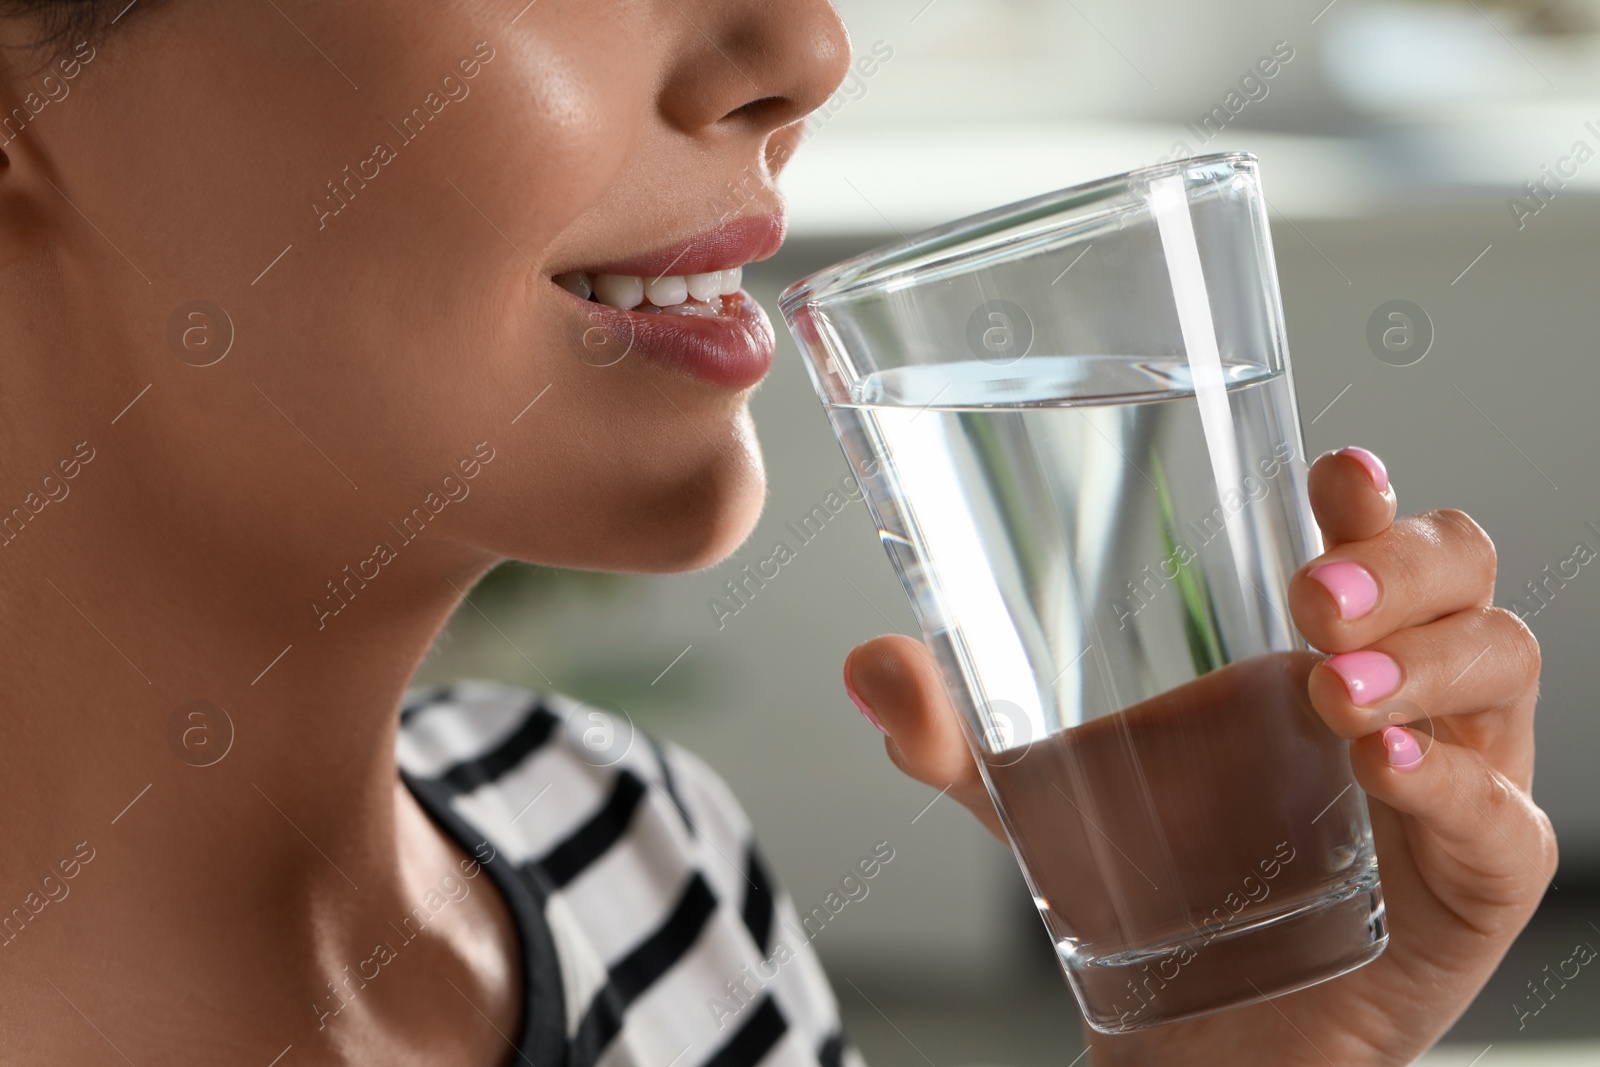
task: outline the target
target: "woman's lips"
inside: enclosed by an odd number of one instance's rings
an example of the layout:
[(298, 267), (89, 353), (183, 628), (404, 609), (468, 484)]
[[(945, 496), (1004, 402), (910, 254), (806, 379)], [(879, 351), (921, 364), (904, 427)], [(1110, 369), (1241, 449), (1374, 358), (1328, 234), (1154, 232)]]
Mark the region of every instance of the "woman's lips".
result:
[(774, 358), (775, 339), (772, 325), (762, 306), (742, 290), (715, 298), (722, 306), (709, 315), (668, 310), (641, 311), (617, 308), (565, 292), (580, 320), (577, 341), (585, 362), (602, 367), (619, 363), (633, 354), (687, 374), (707, 384), (737, 390), (753, 386), (766, 374)]
[(646, 254), (600, 263), (573, 264), (571, 272), (585, 271), (593, 275), (603, 274), (641, 276), (648, 279), (671, 275), (687, 275), (728, 269), (769, 258), (782, 244), (786, 231), (786, 216), (781, 211), (766, 215), (737, 217), (689, 238)]
[(774, 255), (784, 237), (785, 221), (782, 213), (733, 219), (672, 246), (640, 256), (555, 274), (552, 281), (582, 305), (584, 320), (579, 340), (586, 363), (608, 367), (634, 352), (719, 387), (742, 389), (757, 383), (770, 367), (774, 353), (774, 332), (764, 309), (741, 288), (743, 266)]

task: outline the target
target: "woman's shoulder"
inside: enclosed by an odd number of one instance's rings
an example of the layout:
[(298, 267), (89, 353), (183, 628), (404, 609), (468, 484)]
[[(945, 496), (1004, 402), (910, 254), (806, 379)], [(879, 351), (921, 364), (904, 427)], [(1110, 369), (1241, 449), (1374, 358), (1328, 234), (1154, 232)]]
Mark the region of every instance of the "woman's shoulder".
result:
[(549, 823), (554, 809), (607, 799), (619, 808), (641, 800), (647, 790), (660, 792), (690, 830), (700, 829), (723, 841), (748, 840), (751, 825), (735, 795), (713, 769), (693, 753), (637, 727), (625, 711), (612, 703), (581, 701), (557, 692), (534, 690), (498, 681), (471, 679), (408, 690), (401, 705), (396, 757), (401, 770), (414, 777), (439, 781), (460, 796), (519, 797), (546, 807), (539, 821)]
[(620, 707), (493, 681), (470, 680), (409, 692), (402, 706), (397, 758), (401, 772), (424, 784), (511, 862), (534, 869), (558, 891), (581, 883), (591, 901), (620, 883), (632, 887), (634, 896), (670, 894), (691, 883), (703, 884), (712, 896), (744, 911), (758, 911), (772, 884), (745, 811), (719, 774), (693, 753), (636, 727)]
[(791, 902), (769, 871), (742, 806), (720, 776), (695, 754), (636, 727), (621, 708), (495, 682), (473, 680), (409, 691), (402, 706), (396, 759), (413, 788), (451, 811), (463, 836), (475, 836), (535, 885), (559, 955), (567, 1041), (590, 1048), (616, 1046), (616, 1064), (662, 1065), (683, 1049), (680, 1034), (695, 1031), (694, 1047), (705, 1057), (686, 1053), (677, 1067), (718, 1061), (715, 1049), (738, 1050), (740, 1062), (752, 1064), (772, 1053), (776, 1062), (830, 1066), (860, 1063), (840, 1030), (835, 1000)]

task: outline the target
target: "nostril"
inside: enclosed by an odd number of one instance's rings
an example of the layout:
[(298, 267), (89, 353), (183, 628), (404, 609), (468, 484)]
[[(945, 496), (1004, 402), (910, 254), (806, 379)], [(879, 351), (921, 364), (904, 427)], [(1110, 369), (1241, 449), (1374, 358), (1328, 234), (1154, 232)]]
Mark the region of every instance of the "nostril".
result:
[(801, 118), (825, 103), (849, 71), (850, 54), (848, 36), (829, 0), (724, 0), (717, 4), (693, 5), (706, 9), (711, 21), (686, 19), (683, 50), (672, 57), (672, 68), (660, 95), (660, 112), (670, 125), (693, 135), (720, 126), (720, 133), (766, 135)]
[(793, 116), (789, 112), (798, 112), (795, 103), (787, 97), (774, 95), (747, 102), (724, 116), (724, 120), (743, 120), (754, 124), (780, 126), (786, 124)]

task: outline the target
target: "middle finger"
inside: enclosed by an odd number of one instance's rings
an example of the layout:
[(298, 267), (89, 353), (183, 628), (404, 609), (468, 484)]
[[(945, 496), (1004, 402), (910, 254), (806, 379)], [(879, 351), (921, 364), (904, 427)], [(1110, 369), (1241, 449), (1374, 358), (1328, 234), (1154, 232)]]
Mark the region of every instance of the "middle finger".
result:
[(1470, 517), (1452, 508), (1409, 515), (1373, 538), (1345, 543), (1301, 567), (1292, 578), (1288, 589), (1291, 615), (1306, 640), (1319, 650), (1336, 654), (1361, 648), (1397, 630), (1427, 623), (1470, 607), (1486, 605), (1492, 601), (1495, 570), (1495, 550), (1488, 536)]

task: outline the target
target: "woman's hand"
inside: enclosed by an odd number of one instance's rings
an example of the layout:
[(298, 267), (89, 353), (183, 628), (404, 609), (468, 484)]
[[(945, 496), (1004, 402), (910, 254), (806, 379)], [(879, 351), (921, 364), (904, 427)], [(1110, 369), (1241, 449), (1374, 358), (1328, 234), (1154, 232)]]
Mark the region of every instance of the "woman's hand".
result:
[[(1309, 496), (1328, 550), (1295, 573), (1288, 591), (1294, 623), (1314, 647), (1335, 654), (1312, 669), (1308, 684), (1311, 701), (1332, 732), (1352, 740), (1350, 759), (1356, 779), (1367, 793), (1391, 936), (1386, 952), (1364, 968), (1301, 991), (1197, 1020), (1115, 1036), (1088, 1031), (1094, 1064), (1335, 1064), (1339, 1067), (1410, 1064), (1442, 1035), (1469, 1004), (1532, 915), (1556, 868), (1557, 848), (1550, 822), (1530, 797), (1534, 757), (1533, 719), (1541, 654), (1532, 632), (1512, 613), (1492, 606), (1496, 559), (1492, 541), (1466, 514), (1452, 510), (1430, 511), (1395, 521), (1396, 500), (1380, 460), (1354, 447), (1320, 457), (1309, 470)], [(845, 678), (853, 699), (885, 730), (888, 756), (903, 772), (958, 799), (1003, 841), (1003, 832), (927, 648), (895, 634), (861, 644), (845, 661)]]

